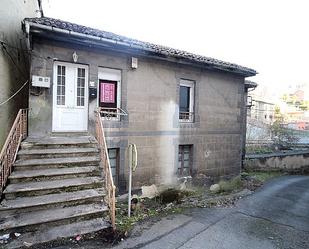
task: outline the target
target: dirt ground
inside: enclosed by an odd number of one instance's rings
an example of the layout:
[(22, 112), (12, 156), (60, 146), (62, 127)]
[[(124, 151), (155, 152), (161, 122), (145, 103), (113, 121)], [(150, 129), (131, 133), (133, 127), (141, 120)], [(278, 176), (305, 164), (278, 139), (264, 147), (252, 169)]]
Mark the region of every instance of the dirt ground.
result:
[(116, 219), (117, 230), (115, 233), (111, 233), (111, 230), (85, 236), (80, 236), (66, 240), (60, 240), (53, 243), (35, 248), (52, 248), (56, 249), (75, 248), (110, 248), (115, 246), (122, 241), (132, 236), (137, 236), (157, 222), (171, 215), (175, 215), (180, 214), (191, 208), (230, 208), (234, 207), (237, 201), (250, 194), (261, 186), (268, 180), (281, 174), (278, 173), (259, 172), (244, 173), (238, 178), (233, 180), (220, 182), (221, 190), (214, 193), (209, 190), (209, 184), (202, 186), (189, 186), (184, 190), (180, 190), (176, 188), (172, 188), (168, 189), (159, 196), (152, 199), (145, 198), (136, 200), (132, 205), (132, 214), (131, 218), (127, 218), (127, 200), (117, 201), (117, 221)]

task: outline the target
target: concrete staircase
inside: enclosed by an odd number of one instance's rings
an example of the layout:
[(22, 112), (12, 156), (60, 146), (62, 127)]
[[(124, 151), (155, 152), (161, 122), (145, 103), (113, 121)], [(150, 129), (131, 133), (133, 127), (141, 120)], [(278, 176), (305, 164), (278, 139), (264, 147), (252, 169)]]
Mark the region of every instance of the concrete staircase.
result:
[(23, 142), (14, 165), (13, 171), (9, 178), (9, 183), (4, 191), (0, 207), (0, 235), (11, 233), (21, 233), (19, 237), (8, 241), (5, 248), (18, 248), (30, 244), (35, 245), (103, 230), (110, 227), (107, 207), (104, 202), (105, 190), (97, 143), (92, 136), (61, 136), (36, 139), (28, 138)]

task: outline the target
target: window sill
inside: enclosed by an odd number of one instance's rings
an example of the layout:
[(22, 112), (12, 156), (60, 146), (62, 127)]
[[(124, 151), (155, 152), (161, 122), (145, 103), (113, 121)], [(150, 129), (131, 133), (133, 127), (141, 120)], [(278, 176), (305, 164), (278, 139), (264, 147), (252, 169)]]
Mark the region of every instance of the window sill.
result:
[(194, 123), (195, 113), (193, 112), (179, 112), (179, 122), (184, 123)]
[(194, 121), (193, 120), (185, 119), (179, 119), (179, 123), (194, 123)]
[(116, 122), (120, 122), (121, 121), (119, 117), (101, 117), (101, 119), (105, 121)]

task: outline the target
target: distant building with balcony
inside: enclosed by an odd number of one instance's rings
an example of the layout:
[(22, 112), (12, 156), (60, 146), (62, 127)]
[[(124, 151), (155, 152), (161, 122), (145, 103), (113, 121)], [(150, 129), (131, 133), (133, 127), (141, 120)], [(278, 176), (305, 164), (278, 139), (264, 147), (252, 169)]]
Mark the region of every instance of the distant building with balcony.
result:
[(275, 108), (275, 104), (267, 101), (263, 99), (257, 97), (253, 95), (248, 95), (252, 97), (252, 105), (249, 109), (247, 113), (248, 118), (255, 119), (253, 120), (259, 121), (263, 123), (270, 124), (274, 121)]

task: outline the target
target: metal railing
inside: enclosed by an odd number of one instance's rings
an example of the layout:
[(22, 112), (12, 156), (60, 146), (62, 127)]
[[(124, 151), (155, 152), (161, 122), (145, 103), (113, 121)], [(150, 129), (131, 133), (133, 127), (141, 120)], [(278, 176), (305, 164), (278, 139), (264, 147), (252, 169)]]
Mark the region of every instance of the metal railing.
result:
[(128, 114), (127, 112), (120, 108), (116, 108), (100, 107), (99, 110), (101, 117), (102, 117), (107, 120), (117, 120), (119, 121), (121, 116), (127, 116)]
[(194, 120), (194, 112), (179, 112), (179, 120), (182, 122), (193, 122)]
[(100, 150), (100, 155), (104, 170), (105, 178), (105, 182), (107, 193), (107, 202), (109, 209), (112, 227), (114, 231), (115, 229), (115, 214), (116, 210), (115, 199), (115, 195), (116, 187), (115, 187), (112, 175), (110, 164), (107, 147), (104, 132), (100, 109), (96, 112), (96, 138), (98, 142)]
[(0, 179), (0, 194), (2, 194), (3, 190), (12, 171), (12, 165), (16, 159), (17, 153), (21, 143), (21, 141), (27, 137), (27, 116), (28, 112), (27, 109), (20, 109), (10, 131), (0, 153), (1, 176)]

